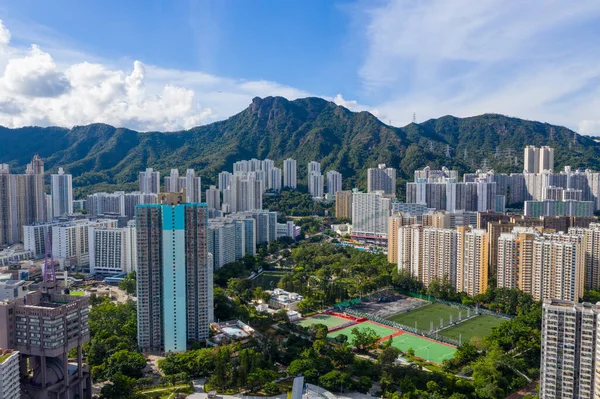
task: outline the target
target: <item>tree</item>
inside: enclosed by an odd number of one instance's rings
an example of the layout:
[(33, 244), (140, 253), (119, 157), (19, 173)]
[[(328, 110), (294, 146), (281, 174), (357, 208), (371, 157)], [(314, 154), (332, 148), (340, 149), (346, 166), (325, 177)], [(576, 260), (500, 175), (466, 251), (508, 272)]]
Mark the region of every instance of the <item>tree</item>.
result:
[(272, 382), (267, 382), (264, 386), (264, 390), (266, 394), (270, 396), (274, 396), (278, 394), (279, 393), (279, 389), (276, 383)]
[(121, 374), (124, 376), (134, 378), (140, 378), (143, 376), (142, 371), (146, 366), (146, 359), (139, 353), (126, 350), (120, 350), (109, 357), (106, 362), (104, 375), (106, 379), (111, 379), (114, 374)]
[(136, 272), (134, 271), (130, 273), (120, 282), (119, 283), (119, 288), (126, 292), (129, 295), (136, 295), (137, 293), (137, 280)]
[(360, 350), (365, 351), (372, 349), (381, 337), (371, 328), (367, 327), (362, 330), (356, 327), (351, 330), (351, 333), (354, 337), (352, 341), (355, 347), (356, 347)]
[(326, 389), (330, 391), (343, 392), (344, 389), (349, 389), (351, 384), (351, 380), (349, 375), (336, 370), (333, 370), (328, 373), (324, 375), (319, 378), (319, 385)]
[(116, 374), (112, 376), (110, 383), (105, 385), (101, 390), (101, 398), (112, 399), (126, 399), (139, 398), (139, 396), (134, 393), (136, 385), (136, 380), (133, 378), (124, 375), (120, 373), (116, 373)]

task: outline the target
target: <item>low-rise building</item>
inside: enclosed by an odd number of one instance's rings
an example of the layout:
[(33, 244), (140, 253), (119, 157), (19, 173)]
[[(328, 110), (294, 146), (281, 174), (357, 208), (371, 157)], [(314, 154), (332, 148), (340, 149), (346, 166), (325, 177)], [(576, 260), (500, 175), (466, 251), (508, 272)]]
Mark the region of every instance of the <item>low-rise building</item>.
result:
[(269, 306), (275, 309), (295, 310), (299, 309), (297, 307), (298, 303), (304, 299), (302, 295), (292, 292), (288, 292), (284, 290), (279, 288), (275, 288), (271, 293), (271, 298), (269, 301)]

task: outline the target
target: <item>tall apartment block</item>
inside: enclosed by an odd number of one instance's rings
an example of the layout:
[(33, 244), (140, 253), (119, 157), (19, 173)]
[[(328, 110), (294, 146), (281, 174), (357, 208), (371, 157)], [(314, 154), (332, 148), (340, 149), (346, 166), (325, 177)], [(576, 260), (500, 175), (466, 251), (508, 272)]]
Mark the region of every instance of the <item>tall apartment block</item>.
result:
[(89, 243), (89, 258), (90, 274), (95, 275), (112, 275), (124, 273), (129, 273), (136, 270), (137, 266), (136, 245), (136, 233), (135, 222), (131, 221), (127, 227), (121, 228), (116, 228), (90, 227), (88, 235)]
[(9, 245), (23, 241), (23, 226), (32, 224), (37, 222), (42, 223), (47, 221), (47, 205), (44, 190), (44, 161), (36, 154), (26, 169), (26, 174), (11, 174), (7, 164), (0, 164), (0, 245)]
[(401, 227), (413, 224), (414, 218), (410, 217), (406, 217), (400, 213), (397, 213), (390, 216), (388, 223), (388, 261), (391, 263), (398, 264), (398, 249), (399, 231), (400, 227)]
[(368, 168), (368, 192), (383, 191), (386, 196), (395, 197), (396, 193), (396, 168), (389, 168), (384, 164), (379, 164), (377, 168)]
[(274, 168), (269, 169), (267, 176), (267, 189), (277, 193), (281, 191), (282, 185), (282, 170), (279, 168), (272, 167)]
[(296, 189), (297, 185), (297, 171), (296, 160), (289, 158), (283, 161), (283, 186), (289, 188)]
[[(184, 187), (186, 191), (186, 201), (189, 203), (198, 203), (202, 202), (201, 177), (195, 175), (194, 169), (187, 169), (185, 179), (184, 177), (185, 182)], [(180, 192), (182, 187), (180, 187)]]
[(456, 286), (458, 292), (464, 292), (473, 297), (486, 291), (488, 286), (488, 236), (485, 230), (477, 229), (473, 229), (467, 226), (459, 226), (457, 229), (457, 265)]
[(205, 197), (209, 210), (220, 210), (221, 208), (221, 199), (220, 190), (215, 187), (217, 186), (211, 185), (206, 191)]
[(587, 303), (581, 303), (552, 299), (546, 299), (543, 304), (541, 361), (540, 374), (541, 379), (539, 395), (540, 399), (591, 399), (600, 397), (600, 306)]
[(584, 268), (584, 288), (590, 290), (600, 290), (600, 224), (596, 223), (591, 223), (588, 228), (569, 228), (569, 234), (574, 234), (582, 236), (582, 243), (581, 243)]
[(545, 171), (552, 172), (554, 164), (554, 149), (550, 147), (544, 146), (538, 148), (534, 146), (526, 146), (524, 152), (524, 173), (541, 173)]
[(150, 193), (156, 194), (160, 193), (160, 172), (156, 171), (156, 172), (151, 168), (147, 168), (145, 171), (139, 172), (138, 181), (139, 179), (139, 191), (145, 194)]
[(399, 270), (408, 272), (427, 287), (434, 281), (446, 281), (456, 288), (457, 240), (457, 231), (452, 229), (446, 229), (427, 227), (420, 225), (409, 225), (398, 228), (398, 245), (397, 253)]
[(326, 175), (327, 177), (327, 193), (333, 196), (336, 195), (337, 192), (342, 190), (342, 174), (336, 171), (328, 171)]
[(19, 399), (21, 396), (20, 388), (19, 359), (19, 352), (10, 350), (4, 351), (0, 348), (0, 399)]
[(193, 342), (201, 342), (208, 338), (209, 322), (212, 321), (213, 305), (212, 261), (207, 249), (208, 208), (206, 204), (193, 204), (185, 203), (182, 193), (167, 193), (159, 196), (159, 204), (139, 205), (136, 210), (138, 269), (137, 277), (138, 305), (138, 342), (143, 352), (158, 353), (185, 351)]
[(58, 217), (71, 214), (73, 213), (73, 202), (72, 179), (72, 175), (68, 174), (65, 174), (63, 168), (59, 168), (58, 173), (51, 176), (52, 213), (53, 217)]
[(308, 175), (308, 190), (313, 198), (323, 198), (324, 194), (324, 179), (323, 175), (319, 172), (315, 171), (310, 171)]
[(336, 196), (335, 209), (337, 218), (345, 218), (352, 219), (352, 191), (348, 190), (337, 191)]
[[(22, 397), (40, 399), (61, 398), (92, 398), (90, 375), (87, 366), (83, 364), (82, 345), (89, 341), (88, 312), (88, 298), (54, 293), (54, 289), (43, 289), (18, 298), (0, 302), (0, 347), (19, 351)], [(77, 360), (70, 363), (68, 352), (73, 349), (77, 349)]]
[(388, 220), (391, 213), (391, 199), (385, 196), (383, 190), (369, 193), (354, 192), (352, 200), (352, 213), (353, 229), (352, 236), (359, 239), (387, 239), (388, 229)]

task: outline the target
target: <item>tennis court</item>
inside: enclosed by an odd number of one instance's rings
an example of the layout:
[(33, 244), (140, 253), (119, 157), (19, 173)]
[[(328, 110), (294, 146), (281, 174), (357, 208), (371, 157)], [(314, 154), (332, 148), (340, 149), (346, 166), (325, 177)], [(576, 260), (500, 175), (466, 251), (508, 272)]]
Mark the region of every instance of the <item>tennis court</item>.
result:
[(450, 359), (455, 355), (456, 348), (424, 338), (408, 333), (404, 333), (398, 336), (397, 336), (392, 339), (392, 346), (406, 353), (411, 348), (414, 350), (415, 356), (440, 365), (442, 364), (443, 360)]
[(360, 332), (367, 328), (370, 328), (375, 331), (376, 334), (382, 338), (392, 335), (398, 332), (398, 330), (388, 327), (370, 321), (366, 321), (361, 323), (344, 328), (333, 332), (328, 334), (328, 337), (334, 338), (344, 333), (348, 338), (349, 343), (353, 343), (353, 338), (352, 331), (354, 328), (358, 328)]
[(322, 324), (326, 326), (330, 329), (341, 325), (350, 322), (350, 320), (340, 317), (323, 313), (316, 315), (307, 317), (297, 322), (297, 323), (303, 327), (309, 327), (316, 324)]
[(429, 331), (431, 328), (431, 322), (433, 322), (433, 328), (439, 328), (440, 326), (441, 319), (443, 319), (443, 326), (450, 324), (450, 316), (452, 316), (452, 321), (457, 322), (460, 314), (463, 319), (467, 317), (467, 310), (456, 307), (446, 305), (439, 303), (433, 303), (408, 312), (389, 317), (387, 319), (409, 327), (415, 327), (421, 330)]
[(439, 331), (440, 335), (457, 340), (461, 339), (461, 342), (470, 342), (473, 337), (483, 338), (487, 336), (491, 333), (492, 328), (501, 324), (507, 320), (489, 315), (480, 315), (478, 316), (452, 327)]

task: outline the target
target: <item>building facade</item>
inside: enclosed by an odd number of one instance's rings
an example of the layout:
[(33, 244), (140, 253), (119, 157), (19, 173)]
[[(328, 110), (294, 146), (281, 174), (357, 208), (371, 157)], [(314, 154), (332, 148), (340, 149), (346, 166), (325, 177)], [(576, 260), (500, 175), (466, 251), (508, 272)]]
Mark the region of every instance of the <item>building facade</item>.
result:
[(297, 171), (296, 160), (289, 158), (283, 161), (283, 186), (287, 188), (296, 189), (297, 185)]
[(542, 325), (542, 338), (539, 397), (545, 399), (594, 399), (600, 397), (600, 317), (600, 306), (587, 303), (582, 303), (552, 299), (546, 299), (543, 304)]
[(68, 174), (65, 174), (63, 168), (59, 168), (58, 173), (51, 175), (51, 185), (52, 207), (52, 213), (53, 217), (58, 217), (71, 214), (73, 213), (73, 202), (72, 179), (72, 175)]
[(377, 168), (368, 168), (368, 193), (379, 191), (383, 191), (386, 196), (392, 197), (396, 197), (396, 169), (387, 167), (385, 164), (379, 164)]
[(212, 260), (207, 248), (208, 240), (208, 209), (206, 204), (187, 204), (181, 194), (170, 193), (159, 197), (159, 204), (139, 205), (136, 210), (138, 269), (137, 278), (138, 288), (138, 341), (142, 351), (157, 353), (185, 351), (193, 342), (201, 342), (208, 338), (209, 324), (213, 316), (212, 271)]

